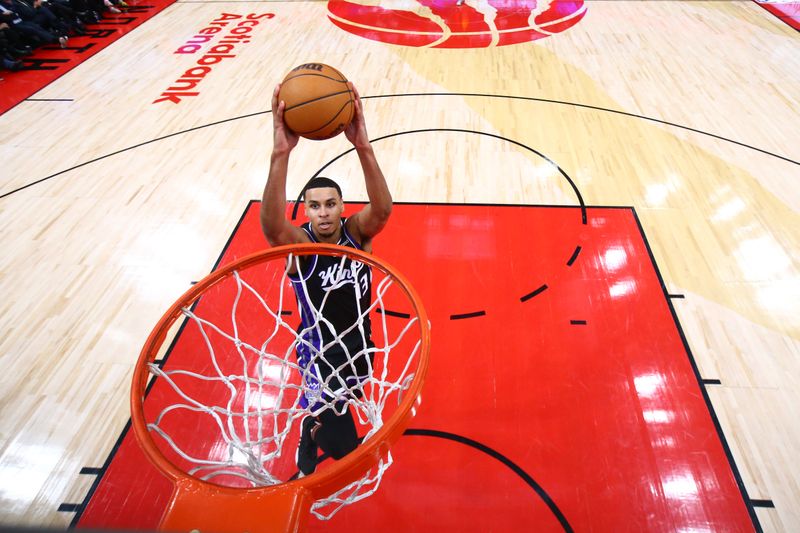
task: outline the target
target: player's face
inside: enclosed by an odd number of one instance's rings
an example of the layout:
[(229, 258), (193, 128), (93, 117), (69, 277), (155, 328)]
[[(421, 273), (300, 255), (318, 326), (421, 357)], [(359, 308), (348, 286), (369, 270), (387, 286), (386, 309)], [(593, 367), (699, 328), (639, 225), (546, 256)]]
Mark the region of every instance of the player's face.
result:
[(335, 242), (339, 238), (340, 223), (340, 219), (344, 209), (343, 201), (335, 188), (330, 187), (328, 188), (316, 188), (305, 191), (305, 212), (311, 223), (314, 233), (322, 240)]

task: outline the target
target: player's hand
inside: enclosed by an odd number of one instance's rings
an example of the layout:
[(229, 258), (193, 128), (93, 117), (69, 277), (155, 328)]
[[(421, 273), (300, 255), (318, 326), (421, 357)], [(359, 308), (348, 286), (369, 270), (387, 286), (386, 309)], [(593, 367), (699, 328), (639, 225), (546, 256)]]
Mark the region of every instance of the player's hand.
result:
[(279, 101), (278, 97), (281, 85), (279, 83), (275, 88), (273, 93), (272, 100), (273, 130), (273, 151), (290, 152), (297, 144), (300, 136), (289, 129), (284, 120), (284, 116), (285, 102)]
[(358, 92), (352, 82), (347, 82), (354, 94), (354, 104), (355, 108), (353, 118), (351, 122), (345, 130), (345, 135), (350, 142), (357, 148), (368, 147), (370, 143), (366, 128), (363, 112), (362, 103)]

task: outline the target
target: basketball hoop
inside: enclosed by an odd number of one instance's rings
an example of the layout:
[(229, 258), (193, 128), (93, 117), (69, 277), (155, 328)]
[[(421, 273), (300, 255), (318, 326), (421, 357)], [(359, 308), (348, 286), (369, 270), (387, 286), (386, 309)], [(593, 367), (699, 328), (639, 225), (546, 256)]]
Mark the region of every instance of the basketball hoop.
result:
[[(273, 248), (240, 259), (210, 274), (179, 298), (159, 321), (143, 347), (134, 372), (131, 394), (132, 426), (139, 445), (156, 468), (173, 483), (173, 492), (158, 529), (167, 531), (262, 532), (303, 531), (311, 514), (326, 520), (343, 507), (373, 494), (391, 461), (390, 447), (402, 434), (415, 413), (428, 364), (430, 335), (428, 319), (417, 293), (400, 273), (378, 258), (358, 250), (331, 244), (298, 244)], [(364, 337), (364, 321), (371, 317), (373, 343), (348, 357), (369, 357), (370, 373), (326, 408), (350, 409), (364, 435), (362, 443), (341, 460), (321, 462), (314, 474), (296, 480), (294, 453), (302, 418), (309, 412), (299, 404), (310, 388), (295, 358), (295, 347), (305, 341), (304, 333), (286, 321), (300, 322), (288, 276), (291, 265), (299, 266), (302, 256), (332, 256), (351, 265), (371, 267), (373, 300), (348, 330), (358, 329)], [(322, 315), (325, 300), (314, 312), (320, 318), (316, 328), (331, 326)], [(168, 355), (170, 360), (162, 365), (155, 361)], [(149, 375), (157, 376), (148, 391)], [(315, 385), (328, 391), (328, 382)]]

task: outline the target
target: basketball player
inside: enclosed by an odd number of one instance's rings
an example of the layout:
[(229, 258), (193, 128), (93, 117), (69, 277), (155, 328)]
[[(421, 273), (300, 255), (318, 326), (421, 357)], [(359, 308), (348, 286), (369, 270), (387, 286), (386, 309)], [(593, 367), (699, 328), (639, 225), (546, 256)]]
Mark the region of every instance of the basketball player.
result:
[[(373, 347), (368, 313), (363, 319), (363, 333), (357, 326), (320, 354), (319, 348), (330, 344), (337, 337), (324, 324), (317, 327), (309, 309), (320, 309), (323, 298), (329, 294), (321, 313), (339, 334), (352, 326), (371, 302), (371, 271), (368, 266), (355, 261), (321, 255), (304, 257), (299, 269), (292, 263), (289, 271), (301, 316), (301, 329), (306, 331), (297, 348), (298, 365), (303, 369), (303, 381), (308, 390), (301, 399), (301, 405), (310, 412), (301, 422), (301, 436), (297, 452), (297, 464), (302, 476), (310, 474), (316, 469), (318, 447), (336, 460), (357, 448), (358, 440), (354, 419), (342, 402), (350, 394), (357, 394), (357, 385), (369, 375), (372, 354), (365, 351)], [(355, 88), (349, 84), (355, 95), (354, 118), (344, 133), (355, 149), (363, 171), (369, 203), (358, 212), (345, 218), (341, 189), (332, 179), (316, 177), (304, 187), (304, 206), (309, 222), (297, 228), (286, 217), (286, 184), (289, 156), (300, 138), (284, 123), (285, 102), (278, 100), (280, 85), (273, 90), (272, 105), (274, 139), (268, 179), (263, 194), (260, 216), (263, 233), (272, 246), (299, 243), (331, 243), (372, 252), (372, 240), (386, 225), (392, 210), (392, 198), (368, 138), (360, 98)]]

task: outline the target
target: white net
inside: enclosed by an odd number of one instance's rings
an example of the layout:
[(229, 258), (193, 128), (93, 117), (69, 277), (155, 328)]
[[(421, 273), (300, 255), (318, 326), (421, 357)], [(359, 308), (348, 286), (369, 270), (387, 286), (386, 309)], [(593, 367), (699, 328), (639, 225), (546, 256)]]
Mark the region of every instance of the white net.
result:
[[(365, 299), (356, 273), (366, 265), (343, 254), (335, 256), (338, 268), (327, 271), (330, 287), (321, 301), (306, 308), (302, 326), (294, 290), (308, 291), (309, 278), (298, 277), (293, 291), (289, 275), (290, 265), (302, 271), (300, 256), (281, 256), (238, 272), (213, 285), (189, 308), (181, 309), (186, 321), (169, 350), (167, 363), (150, 363), (150, 372), (158, 377), (144, 404), (147, 424), (164, 456), (193, 476), (225, 486), (254, 487), (284, 483), (296, 477), (295, 451), (303, 417), (333, 410), (340, 416), (349, 410), (363, 442), (369, 440), (391, 416), (416, 375), (421, 349), (421, 328), (406, 290), (389, 274), (377, 268), (368, 269), (371, 296)], [(314, 503), (312, 513), (323, 520), (329, 518), (344, 506), (374, 494), (392, 460), (390, 453), (370, 469), (361, 479)], [(355, 321), (343, 328), (331, 297), (334, 290), (348, 284), (354, 296)], [(334, 351), (342, 357), (334, 365), (325, 356)], [(311, 370), (325, 364), (330, 372), (322, 375)], [(309, 356), (307, 361), (298, 360), (298, 347)], [(319, 463), (318, 470), (331, 467), (332, 459)]]

